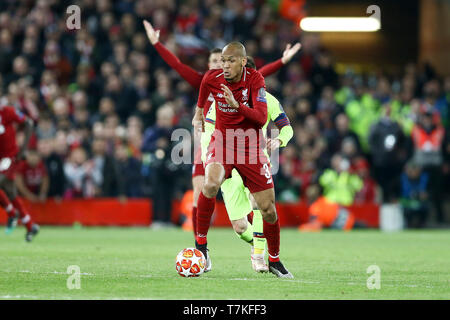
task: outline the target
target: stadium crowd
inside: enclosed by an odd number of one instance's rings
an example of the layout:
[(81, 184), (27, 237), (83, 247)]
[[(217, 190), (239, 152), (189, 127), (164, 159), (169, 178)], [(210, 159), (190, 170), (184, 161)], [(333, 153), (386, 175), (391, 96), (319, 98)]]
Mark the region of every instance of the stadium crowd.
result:
[[(386, 74), (380, 71), (360, 74), (351, 70), (337, 74), (332, 53), (321, 46), (318, 35), (301, 34), (291, 21), (280, 19), (271, 5), (263, 1), (211, 0), (204, 1), (146, 0), (14, 1), (0, 1), (0, 104), (16, 106), (35, 121), (35, 138), (31, 140), (29, 152), (19, 174), (19, 188), (30, 201), (44, 201), (48, 197), (67, 199), (78, 197), (118, 197), (124, 201), (128, 197), (150, 197), (161, 200), (158, 211), (168, 212), (171, 201), (190, 188), (191, 165), (174, 165), (169, 155), (175, 143), (169, 138), (175, 128), (189, 128), (198, 93), (161, 59), (148, 40), (142, 22), (146, 18), (160, 31), (160, 41), (184, 62), (200, 72), (206, 71), (209, 50), (222, 47), (230, 40), (242, 41), (258, 67), (280, 58), (287, 43), (302, 42), (302, 48), (295, 58), (276, 74), (266, 78), (267, 90), (279, 99), (294, 129), (294, 140), (280, 152), (280, 172), (274, 177), (278, 201), (313, 201), (325, 186), (320, 178), (326, 169), (357, 175), (364, 182), (354, 195), (354, 202), (401, 201), (408, 215), (420, 215), (418, 224), (423, 226), (431, 207), (438, 222), (444, 222), (444, 199), (448, 195), (450, 176), (450, 77), (443, 78), (427, 65), (406, 64), (401, 74)], [(66, 8), (72, 3), (81, 7), (82, 29), (68, 30)]]

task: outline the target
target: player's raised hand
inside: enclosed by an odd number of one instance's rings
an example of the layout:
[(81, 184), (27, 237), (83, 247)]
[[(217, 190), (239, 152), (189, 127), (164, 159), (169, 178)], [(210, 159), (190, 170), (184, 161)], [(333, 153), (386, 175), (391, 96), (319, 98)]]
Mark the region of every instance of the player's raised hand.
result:
[(157, 30), (155, 31), (152, 25), (146, 20), (144, 20), (143, 23), (148, 37), (152, 45), (154, 45), (159, 41), (160, 31), (161, 30)]
[(224, 92), (224, 97), (229, 106), (234, 109), (238, 109), (239, 108), (239, 104), (235, 99), (232, 93), (232, 92), (226, 85), (222, 84), (221, 83), (221, 87)]
[(291, 46), (291, 44), (287, 44), (282, 56), (281, 60), (283, 64), (287, 64), (292, 58), (300, 49), (301, 48), (301, 44), (297, 42), (294, 46)]

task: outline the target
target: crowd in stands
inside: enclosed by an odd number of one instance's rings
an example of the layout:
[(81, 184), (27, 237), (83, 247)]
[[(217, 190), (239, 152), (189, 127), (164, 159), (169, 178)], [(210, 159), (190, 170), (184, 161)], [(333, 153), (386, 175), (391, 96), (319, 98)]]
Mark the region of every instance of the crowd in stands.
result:
[[(329, 169), (357, 176), (363, 183), (352, 195), (353, 202), (402, 201), (409, 216), (419, 216), (417, 224), (423, 226), (430, 208), (436, 212), (437, 221), (444, 222), (443, 199), (448, 195), (450, 176), (450, 77), (442, 77), (428, 65), (406, 63), (401, 74), (384, 74), (381, 70), (360, 75), (349, 68), (343, 74), (337, 74), (333, 54), (322, 47), (318, 36), (301, 33), (292, 22), (280, 18), (274, 8), (263, 1), (211, 0), (204, 1), (146, 0), (90, 0), (68, 1), (46, 0), (0, 1), (0, 104), (15, 106), (35, 121), (35, 134), (19, 177), (20, 190), (30, 201), (44, 201), (48, 197), (67, 199), (82, 197), (118, 197), (124, 201), (129, 197), (154, 197), (168, 199), (158, 210), (165, 211), (171, 200), (190, 188), (191, 165), (175, 165), (170, 158), (170, 151), (174, 144), (169, 137), (175, 128), (191, 128), (191, 120), (198, 93), (162, 60), (147, 39), (142, 21), (147, 18), (160, 33), (160, 41), (183, 61), (200, 72), (206, 71), (209, 50), (222, 47), (231, 40), (242, 41), (258, 67), (280, 58), (287, 43), (302, 42), (302, 48), (290, 63), (275, 74), (266, 78), (267, 90), (280, 100), (294, 130), (294, 138), (280, 153), (280, 170), (275, 179), (277, 201), (312, 201), (329, 186), (321, 185), (321, 176)], [(72, 4), (80, 5), (82, 26), (80, 30), (68, 30), (66, 8)]]

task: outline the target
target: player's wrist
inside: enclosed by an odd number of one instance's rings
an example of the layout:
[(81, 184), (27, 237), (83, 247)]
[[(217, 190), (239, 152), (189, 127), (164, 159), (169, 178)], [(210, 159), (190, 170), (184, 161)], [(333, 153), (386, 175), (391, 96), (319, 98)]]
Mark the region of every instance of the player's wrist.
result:
[(278, 147), (281, 147), (283, 145), (283, 141), (279, 138), (276, 138), (276, 141), (277, 139), (279, 143)]

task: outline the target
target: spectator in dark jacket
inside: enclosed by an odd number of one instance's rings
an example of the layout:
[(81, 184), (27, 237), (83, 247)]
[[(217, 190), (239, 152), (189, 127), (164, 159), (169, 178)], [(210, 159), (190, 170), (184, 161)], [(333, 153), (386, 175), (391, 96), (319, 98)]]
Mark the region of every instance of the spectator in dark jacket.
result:
[(413, 228), (415, 227), (424, 228), (429, 209), (427, 188), (428, 188), (429, 177), (427, 173), (422, 171), (421, 167), (410, 160), (406, 166), (401, 178), (402, 193), (401, 195), (403, 208), (408, 227)]
[(125, 189), (125, 193), (127, 197), (142, 197), (142, 184), (141, 165), (141, 161), (130, 154), (128, 149), (125, 144), (120, 144), (116, 146), (115, 152), (115, 156), (119, 170), (124, 179)]
[(405, 149), (406, 143), (402, 130), (398, 123), (393, 121), (389, 117), (385, 116), (371, 127), (369, 137), (369, 144), (372, 157), (373, 171), (375, 179), (382, 189), (383, 199), (383, 203), (389, 203), (398, 199), (400, 191), (400, 175), (401, 169), (406, 161), (407, 153)]
[[(95, 181), (99, 190), (98, 196), (105, 197), (124, 197), (126, 193), (124, 178), (124, 173), (119, 171), (119, 167), (114, 157), (107, 154), (106, 149), (107, 147), (105, 139), (97, 138), (92, 143), (92, 148), (94, 167), (94, 172), (98, 173), (99, 180)], [(94, 176), (98, 176), (95, 173)]]
[(162, 227), (170, 225), (172, 206), (172, 201), (174, 197), (174, 188), (177, 184), (178, 166), (171, 161), (171, 134), (174, 130), (173, 126), (174, 110), (171, 104), (165, 104), (158, 109), (157, 114), (156, 124), (145, 131), (143, 140), (142, 151), (145, 157), (149, 159), (148, 164), (150, 171), (150, 178), (153, 188), (152, 192), (153, 202), (153, 227)]
[(49, 178), (50, 183), (48, 192), (46, 196), (51, 197), (62, 198), (65, 190), (66, 184), (65, 176), (64, 171), (64, 164), (63, 159), (60, 155), (56, 153), (52, 146), (53, 144), (53, 139), (43, 139), (39, 140), (38, 145), (38, 151), (42, 156), (46, 166)]

